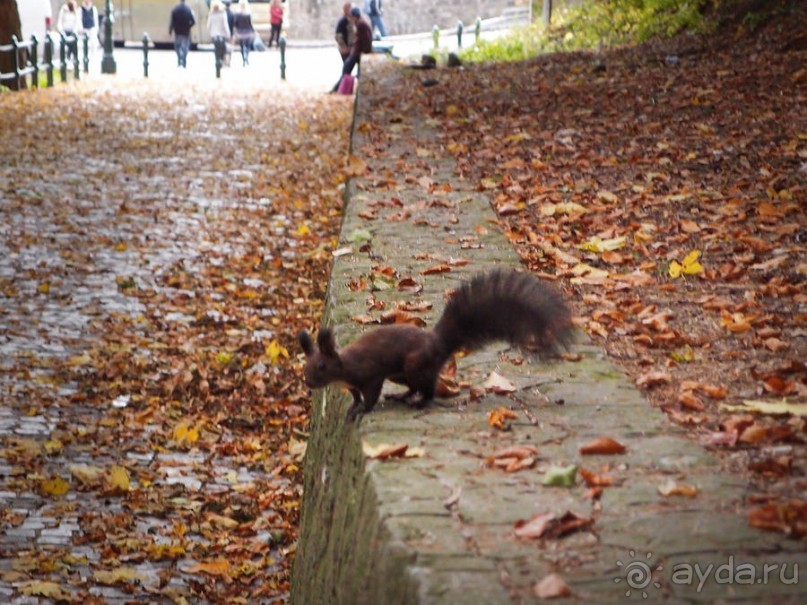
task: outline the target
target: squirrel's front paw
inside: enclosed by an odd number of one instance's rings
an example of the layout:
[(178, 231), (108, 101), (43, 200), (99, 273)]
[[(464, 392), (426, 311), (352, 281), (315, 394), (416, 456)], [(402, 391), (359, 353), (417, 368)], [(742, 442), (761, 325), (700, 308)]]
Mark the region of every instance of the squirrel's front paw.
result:
[(360, 404), (354, 403), (348, 410), (346, 415), (348, 422), (358, 422), (362, 415), (362, 407)]

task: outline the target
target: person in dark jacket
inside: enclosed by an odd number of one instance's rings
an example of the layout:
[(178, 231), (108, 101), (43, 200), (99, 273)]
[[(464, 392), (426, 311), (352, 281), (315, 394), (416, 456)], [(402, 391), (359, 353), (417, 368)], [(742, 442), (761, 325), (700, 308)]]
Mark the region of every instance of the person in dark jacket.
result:
[(351, 44), (355, 37), (355, 29), (350, 18), (350, 13), (352, 5), (348, 2), (343, 5), (343, 14), (337, 22), (335, 30), (335, 37), (340, 55), (344, 64), (350, 54)]
[(338, 89), (343, 77), (350, 74), (355, 66), (360, 63), (361, 55), (372, 52), (372, 32), (370, 24), (367, 20), (362, 17), (361, 10), (357, 7), (353, 7), (350, 11), (350, 18), (355, 28), (355, 37), (348, 56), (345, 60), (343, 66), (342, 75), (334, 87), (331, 92), (335, 93)]
[(191, 9), (186, 5), (185, 0), (179, 0), (179, 3), (172, 9), (169, 27), (169, 34), (174, 34), (174, 45), (178, 61), (178, 66), (186, 68), (187, 56), (190, 48), (191, 40), (191, 29), (195, 24), (195, 18)]
[(238, 9), (234, 16), (232, 31), (235, 39), (238, 43), (240, 47), (243, 65), (249, 65), (249, 54), (255, 39), (255, 32), (251, 17), (251, 11), (248, 0), (239, 0), (238, 5)]

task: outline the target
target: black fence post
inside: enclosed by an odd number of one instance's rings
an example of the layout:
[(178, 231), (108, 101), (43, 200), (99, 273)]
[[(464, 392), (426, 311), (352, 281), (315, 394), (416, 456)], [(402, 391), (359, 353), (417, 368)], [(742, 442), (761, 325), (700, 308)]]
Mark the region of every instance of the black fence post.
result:
[(66, 46), (66, 42), (64, 34), (60, 32), (59, 35), (60, 41), (59, 54), (60, 66), (59, 64), (60, 72), (60, 76), (63, 83), (67, 81), (67, 67)]
[(214, 45), (215, 65), (216, 78), (219, 79), (221, 76), (221, 70), (223, 65), (224, 57), (226, 50), (226, 43), (224, 38), (220, 36), (216, 36), (213, 41)]
[(85, 74), (89, 74), (89, 65), (90, 61), (89, 56), (89, 36), (87, 32), (84, 32), (83, 39), (83, 70)]
[(30, 55), (31, 61), (33, 68), (33, 78), (32, 85), (35, 89), (39, 87), (39, 73), (38, 50), (38, 41), (35, 35), (31, 35), (31, 45)]
[(148, 54), (149, 50), (150, 39), (147, 33), (144, 33), (142, 38), (143, 52), (143, 58), (144, 78), (148, 78), (149, 76), (148, 72), (149, 68)]
[(462, 37), (464, 26), (462, 22), (463, 21), (458, 21), (457, 26), (457, 38), (458, 48), (462, 48)]
[(47, 87), (54, 87), (53, 64), (53, 41), (50, 35), (46, 33), (45, 35), (44, 50), (44, 57), (47, 83)]
[(285, 37), (281, 36), (278, 41), (278, 45), (280, 50), (280, 71), (281, 79), (285, 81), (286, 77), (285, 73), (286, 69), (285, 55), (286, 49), (286, 41)]
[(73, 59), (72, 57), (74, 77), (78, 81), (80, 78), (80, 63), (79, 52), (78, 35), (74, 33), (70, 35), (72, 36), (71, 44), (73, 51)]

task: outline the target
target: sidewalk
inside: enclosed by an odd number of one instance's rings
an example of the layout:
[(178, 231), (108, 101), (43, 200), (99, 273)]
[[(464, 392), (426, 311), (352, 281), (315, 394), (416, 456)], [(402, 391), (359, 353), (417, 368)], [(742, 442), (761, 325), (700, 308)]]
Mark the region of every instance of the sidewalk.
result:
[[(344, 421), (350, 397), (335, 387), (315, 396), (307, 458), (301, 535), (292, 581), (292, 603), (538, 603), (537, 584), (555, 572), (570, 585), (574, 603), (668, 602), (801, 603), (807, 595), (807, 585), (797, 575), (807, 567), (803, 543), (751, 529), (740, 510), (746, 487), (742, 478), (722, 474), (713, 456), (667, 421), (606, 358), (600, 349), (584, 342), (577, 347), (581, 361), (512, 364), (513, 353), (491, 348), (459, 361), (458, 380), (478, 386), (495, 370), (518, 387), (512, 396), (490, 394), (471, 402), (466, 389), (455, 399), (440, 399), (422, 413), (384, 399), (357, 427)], [(346, 345), (365, 329), (350, 318), (367, 314), (368, 292), (350, 286), (388, 267), (398, 280), (410, 278), (424, 289), (417, 295), (393, 289), (371, 293), (390, 309), (400, 300), (433, 302), (436, 308), (424, 318), (431, 327), (439, 315), (444, 292), (469, 275), (495, 267), (520, 265), (517, 256), (500, 231), (486, 195), (457, 178), (454, 163), (432, 145), (438, 129), (425, 109), (441, 101), (419, 83), (419, 77), (380, 61), (366, 63), (357, 100), (352, 152), (368, 168), (350, 182), (339, 246), (352, 251), (335, 259), (324, 322), (335, 327), (339, 345)], [(614, 479), (599, 501), (588, 499), (580, 476), (572, 488), (542, 486), (545, 471), (570, 464)], [(489, 467), (488, 458), (509, 446), (536, 446), (539, 452), (536, 466), (511, 473)], [(561, 537), (517, 538), (514, 530), (544, 512), (555, 516)], [(384, 461), (366, 459), (362, 445), (400, 444), (422, 449), (422, 456)], [(625, 454), (582, 456), (578, 448), (604, 436), (625, 445)], [(487, 413), (502, 406), (516, 414), (508, 431), (495, 430), (487, 422)], [(425, 269), (450, 259), (468, 259), (470, 263), (433, 276), (424, 275)], [(698, 497), (660, 495), (659, 488), (670, 484), (697, 487)], [(365, 230), (373, 235), (368, 251), (359, 251), (353, 236)]]

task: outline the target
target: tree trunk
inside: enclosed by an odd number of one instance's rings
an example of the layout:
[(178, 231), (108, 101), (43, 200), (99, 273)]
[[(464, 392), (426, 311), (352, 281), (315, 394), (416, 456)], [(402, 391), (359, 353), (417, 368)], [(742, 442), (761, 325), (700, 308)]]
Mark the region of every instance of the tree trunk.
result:
[(544, 28), (549, 27), (551, 20), (552, 4), (552, 0), (543, 0), (543, 4), (542, 17)]
[[(21, 24), (16, 0), (0, 0), (0, 45), (11, 44), (12, 36), (16, 36), (19, 41), (21, 38)], [(14, 68), (12, 52), (0, 52), (0, 73), (11, 73)], [(18, 89), (16, 80), (5, 80), (4, 84), (14, 90)]]

